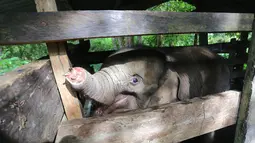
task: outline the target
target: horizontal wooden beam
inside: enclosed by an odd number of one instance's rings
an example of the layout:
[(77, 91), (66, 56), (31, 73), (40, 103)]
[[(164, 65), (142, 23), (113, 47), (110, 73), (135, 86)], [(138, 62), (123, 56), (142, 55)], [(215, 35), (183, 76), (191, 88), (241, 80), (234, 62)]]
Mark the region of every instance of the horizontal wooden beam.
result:
[(123, 11), (107, 10), (93, 11), (89, 10), (87, 11), (68, 11), (52, 12), (32, 13), (34, 12), (6, 13), (0, 14), (0, 28), (1, 32), (0, 39), (0, 44), (11, 44), (34, 43), (69, 40), (75, 39), (109, 37), (121, 36), (140, 35), (161, 34), (178, 33), (223, 32), (251, 31), (251, 27), (253, 18), (253, 14), (229, 13), (211, 13), (189, 12), (166, 12), (144, 11)]
[(208, 96), (204, 98), (196, 98), (192, 99), (190, 104), (178, 102), (176, 103), (168, 104), (155, 108), (150, 108), (142, 110), (131, 111), (127, 113), (115, 114), (111, 114), (107, 116), (73, 120), (64, 122), (60, 125), (56, 139), (56, 143), (60, 143), (61, 140), (65, 141), (73, 139), (77, 139), (71, 142), (76, 143), (79, 139), (79, 143), (102, 143), (100, 142), (109, 143), (114, 143), (150, 142), (154, 143), (161, 142), (161, 143), (178, 142), (191, 138), (235, 124), (239, 105), (240, 96), (240, 92), (232, 90), (220, 93), (213, 96)]

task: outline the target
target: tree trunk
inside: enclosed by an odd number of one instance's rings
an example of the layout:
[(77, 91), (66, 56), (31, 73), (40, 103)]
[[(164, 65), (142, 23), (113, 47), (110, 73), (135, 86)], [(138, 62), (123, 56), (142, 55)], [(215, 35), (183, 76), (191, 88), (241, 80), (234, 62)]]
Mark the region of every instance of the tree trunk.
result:
[(195, 34), (194, 39), (194, 44), (192, 45), (197, 46), (198, 34)]
[(162, 43), (160, 42), (162, 42), (161, 37), (162, 39), (162, 35), (157, 35), (156, 37), (157, 47), (160, 47)]
[(142, 36), (137, 36), (138, 42), (138, 44), (142, 44)]
[(133, 40), (134, 42), (134, 36), (129, 36), (125, 38), (126, 43), (126, 47), (132, 47), (134, 44)]
[(125, 41), (124, 37), (118, 37), (119, 47), (120, 49), (125, 47)]

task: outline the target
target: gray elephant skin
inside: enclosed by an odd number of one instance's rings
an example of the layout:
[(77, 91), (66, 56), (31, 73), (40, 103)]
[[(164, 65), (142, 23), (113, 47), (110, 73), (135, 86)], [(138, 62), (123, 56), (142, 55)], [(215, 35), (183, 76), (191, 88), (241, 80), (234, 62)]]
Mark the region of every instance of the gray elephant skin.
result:
[(73, 89), (104, 105), (97, 110), (99, 115), (127, 110), (131, 110), (139, 108), (144, 108), (179, 101), (186, 101), (195, 97), (200, 97), (225, 91), (230, 89), (230, 71), (224, 59), (220, 56), (206, 48), (196, 47), (172, 48), (154, 48), (146, 46), (135, 46), (137, 47), (122, 49), (109, 56), (104, 62), (100, 70), (96, 73), (92, 74), (80, 67), (73, 67), (66, 75), (66, 81), (70, 84)]

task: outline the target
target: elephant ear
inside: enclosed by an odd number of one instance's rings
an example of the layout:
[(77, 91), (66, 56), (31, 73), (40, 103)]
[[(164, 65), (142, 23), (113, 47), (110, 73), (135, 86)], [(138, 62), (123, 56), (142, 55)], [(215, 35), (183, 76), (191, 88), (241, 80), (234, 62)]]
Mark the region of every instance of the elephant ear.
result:
[(199, 72), (191, 73), (193, 72), (188, 73), (184, 72), (185, 73), (178, 73), (178, 77), (179, 85), (178, 89), (177, 98), (182, 101), (186, 101), (192, 98), (197, 97), (201, 97), (203, 94), (203, 87), (204, 89), (202, 82), (203, 80)]
[(181, 101), (185, 101), (189, 99), (189, 95), (190, 87), (189, 76), (185, 73), (178, 74), (180, 73), (177, 74), (178, 80), (178, 89), (177, 98)]

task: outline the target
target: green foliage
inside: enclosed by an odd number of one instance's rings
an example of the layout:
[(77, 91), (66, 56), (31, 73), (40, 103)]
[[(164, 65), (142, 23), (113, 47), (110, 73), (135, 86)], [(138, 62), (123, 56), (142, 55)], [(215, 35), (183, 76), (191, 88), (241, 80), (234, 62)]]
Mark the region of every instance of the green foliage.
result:
[(1, 75), (9, 71), (11, 71), (16, 68), (22, 65), (29, 63), (29, 61), (27, 60), (23, 60), (17, 57), (11, 57), (13, 58), (9, 58), (1, 60), (0, 61), (0, 75)]
[(94, 69), (95, 72), (99, 71), (100, 67), (101, 69), (102, 63), (98, 63), (100, 64), (93, 64), (89, 65)]
[(89, 52), (102, 51), (106, 51), (113, 50), (112, 39), (113, 38), (99, 38), (95, 39), (90, 39), (91, 47), (89, 51)]
[(240, 40), (240, 33), (209, 33), (208, 36), (208, 44), (222, 43), (227, 42), (231, 42), (229, 41), (233, 38), (236, 38), (236, 40)]
[(219, 53), (217, 54), (227, 59), (229, 58), (229, 53)]
[(196, 9), (196, 7), (180, 0), (172, 0), (167, 2), (166, 2), (156, 6), (150, 8), (147, 10), (154, 11), (163, 11), (178, 12), (188, 12), (192, 11)]
[(1, 46), (0, 48), (2, 48), (2, 55), (0, 57), (1, 59), (5, 59), (15, 57), (17, 57), (23, 60), (28, 60), (30, 61), (35, 60), (43, 56), (46, 56), (48, 54), (47, 49), (45, 44), (27, 44), (25, 45), (17, 45), (5, 46)]
[(2, 74), (6, 72), (10, 71), (22, 65), (29, 63), (42, 57), (47, 55), (48, 54), (47, 49), (45, 44), (27, 44), (25, 45), (18, 45), (4, 46), (0, 46), (1, 51), (2, 49), (2, 53), (0, 56), (0, 73)]
[(246, 62), (245, 64), (244, 62), (243, 69), (244, 70), (246, 70), (247, 66)]
[(75, 45), (79, 44), (79, 40), (70, 40), (68, 41), (67, 42), (67, 43), (71, 43)]
[(194, 40), (195, 34), (170, 34), (168, 35), (163, 35), (162, 38), (162, 43), (163, 45), (161, 46), (187, 46), (192, 45), (194, 44)]
[(157, 44), (156, 38), (157, 40), (156, 35), (149, 35), (147, 36), (142, 36), (142, 44), (149, 46), (156, 47), (156, 42)]
[[(194, 35), (196, 34), (169, 34), (165, 35), (162, 35), (161, 38), (161, 45), (159, 46), (184, 46), (193, 45), (194, 41)], [(182, 1), (178, 0), (172, 0), (167, 2), (166, 2), (156, 6), (149, 8), (148, 11), (160, 11), (177, 12), (189, 12), (195, 10), (195, 8), (194, 6)], [(150, 35), (148, 36), (142, 36), (143, 40), (143, 44), (146, 45), (155, 47), (156, 46), (157, 36), (155, 35)]]
[(248, 40), (251, 40), (252, 34), (252, 32), (249, 32), (248, 36)]

